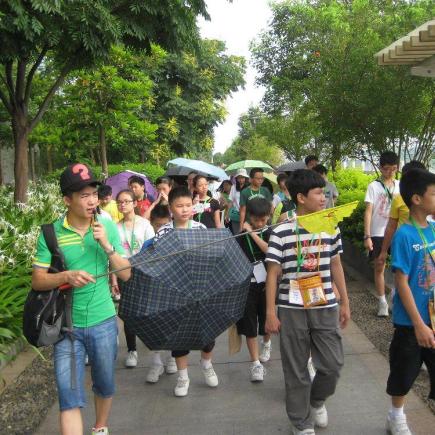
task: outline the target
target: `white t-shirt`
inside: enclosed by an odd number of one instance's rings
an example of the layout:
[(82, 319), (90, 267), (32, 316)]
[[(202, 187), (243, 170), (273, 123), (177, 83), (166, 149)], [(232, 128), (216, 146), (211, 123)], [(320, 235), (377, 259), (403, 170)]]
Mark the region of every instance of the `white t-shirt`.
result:
[(110, 214), (106, 211), (100, 208), (99, 213), (98, 213), (101, 217), (101, 218), (105, 219), (113, 221), (111, 220), (113, 220)]
[[(158, 240), (169, 232), (171, 232), (175, 227), (174, 228), (174, 223), (175, 222), (171, 221), (160, 228), (155, 237), (155, 240)], [(207, 227), (201, 223), (193, 220), (189, 220), (188, 229), (207, 229)]]
[(394, 180), (394, 186), (387, 189), (382, 183), (376, 180), (369, 184), (366, 192), (365, 201), (367, 203), (371, 203), (373, 207), (371, 222), (370, 235), (376, 237), (383, 237), (388, 222), (392, 200), (394, 196), (400, 193), (398, 180)]
[(236, 187), (234, 184), (231, 188), (230, 195), (229, 193), (229, 198), (232, 203), (232, 207), (233, 207), (238, 210), (240, 209), (240, 191), (237, 191)]
[(121, 220), (119, 223), (118, 221), (117, 226), (121, 241), (121, 243), (128, 257), (137, 254), (141, 250), (143, 243), (147, 240), (152, 239), (155, 235), (154, 230), (152, 226), (148, 220), (139, 216), (135, 216), (134, 226), (133, 229), (127, 229)]

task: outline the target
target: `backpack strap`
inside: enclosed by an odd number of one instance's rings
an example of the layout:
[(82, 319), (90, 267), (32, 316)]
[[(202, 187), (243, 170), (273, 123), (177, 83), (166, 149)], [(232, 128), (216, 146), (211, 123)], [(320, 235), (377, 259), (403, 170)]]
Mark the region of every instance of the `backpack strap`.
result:
[(65, 265), (64, 257), (62, 252), (59, 248), (57, 239), (53, 223), (41, 225), (41, 230), (43, 234), (47, 247), (52, 255), (52, 259), (50, 269), (54, 272), (61, 272), (66, 270)]

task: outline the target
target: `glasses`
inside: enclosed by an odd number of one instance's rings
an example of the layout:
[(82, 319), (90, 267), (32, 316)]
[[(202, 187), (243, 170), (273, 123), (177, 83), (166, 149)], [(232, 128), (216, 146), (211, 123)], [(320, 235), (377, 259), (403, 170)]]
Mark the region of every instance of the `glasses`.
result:
[(117, 201), (117, 205), (121, 205), (128, 204), (134, 202), (133, 200), (124, 200), (122, 201)]

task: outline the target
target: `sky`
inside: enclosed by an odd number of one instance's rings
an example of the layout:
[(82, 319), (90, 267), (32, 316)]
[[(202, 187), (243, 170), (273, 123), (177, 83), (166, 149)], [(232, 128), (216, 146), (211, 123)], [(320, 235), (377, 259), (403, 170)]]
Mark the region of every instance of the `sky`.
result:
[(239, 115), (247, 111), (249, 107), (259, 103), (265, 90), (254, 85), (256, 72), (250, 63), (249, 43), (266, 27), (271, 16), (269, 0), (233, 0), (232, 4), (224, 0), (207, 0), (208, 11), (212, 21), (199, 20), (199, 25), (202, 37), (212, 39), (218, 39), (226, 42), (227, 54), (242, 56), (247, 60), (247, 70), (245, 76), (246, 83), (244, 88), (233, 94), (226, 100), (227, 117), (224, 123), (215, 128), (215, 152), (223, 152), (230, 146), (233, 139), (237, 136)]

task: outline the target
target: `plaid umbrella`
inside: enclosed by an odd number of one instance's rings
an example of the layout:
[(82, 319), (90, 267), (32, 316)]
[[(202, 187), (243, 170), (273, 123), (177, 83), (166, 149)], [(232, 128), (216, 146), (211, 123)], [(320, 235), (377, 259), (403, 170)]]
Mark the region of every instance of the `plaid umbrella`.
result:
[[(133, 266), (131, 279), (123, 285), (119, 314), (129, 328), (133, 332), (152, 350), (168, 350), (201, 349), (243, 316), (252, 270), (252, 266), (234, 239), (218, 242), (232, 235), (227, 229), (193, 230), (172, 230), (156, 241), (154, 245), (131, 258)], [(150, 260), (204, 244), (210, 245), (155, 261)]]

